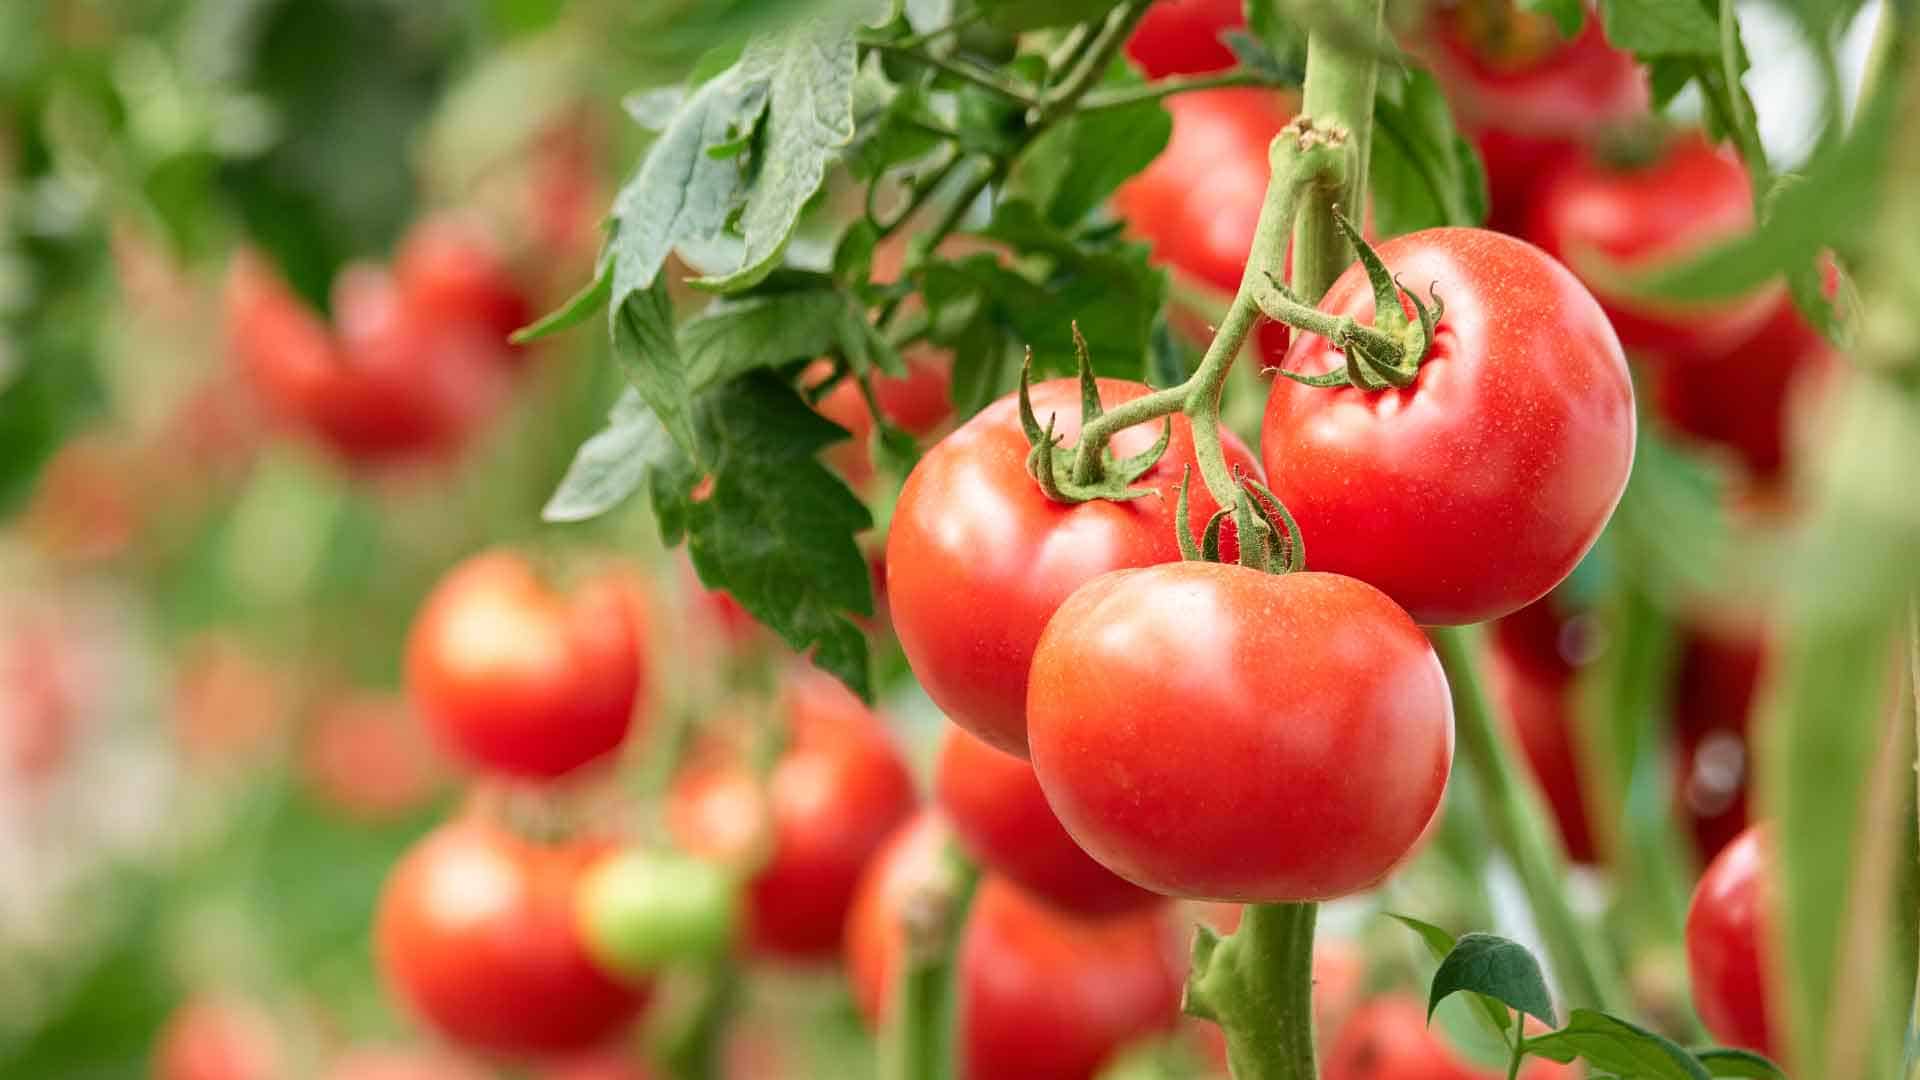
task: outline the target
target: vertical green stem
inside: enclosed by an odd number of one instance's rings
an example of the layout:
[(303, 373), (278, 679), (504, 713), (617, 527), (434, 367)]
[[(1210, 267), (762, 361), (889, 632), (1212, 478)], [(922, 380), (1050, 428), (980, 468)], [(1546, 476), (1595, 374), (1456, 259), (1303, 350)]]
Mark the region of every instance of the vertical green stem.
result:
[(1196, 940), (1186, 1005), (1188, 1013), (1216, 1021), (1226, 1036), (1229, 1064), (1235, 1080), (1317, 1080), (1312, 1001), (1312, 956), (1317, 904), (1246, 904), (1239, 928), (1228, 938), (1220, 939), (1202, 927)]
[(1459, 750), (1478, 780), (1494, 839), (1516, 868), (1553, 966), (1571, 1006), (1616, 1010), (1624, 1003), (1618, 975), (1605, 953), (1597, 946), (1597, 936), (1578, 922), (1565, 897), (1566, 857), (1549, 823), (1553, 820), (1531, 778), (1515, 762), (1509, 741), (1499, 730), (1477, 668), (1477, 632), (1470, 628), (1440, 627), (1428, 631), (1447, 673), (1454, 701)]
[[(1352, 168), (1343, 186), (1312, 190), (1294, 228), (1292, 286), (1295, 293), (1309, 303), (1316, 302), (1352, 259), (1347, 243), (1331, 219), (1331, 210), (1337, 204), (1357, 221), (1363, 220), (1378, 61), (1371, 53), (1356, 49), (1341, 35), (1315, 35), (1309, 39), (1302, 111), (1318, 127), (1338, 126), (1344, 128), (1354, 149)], [(1358, 32), (1370, 46), (1381, 34), (1384, 0), (1323, 0), (1324, 18), (1341, 21), (1351, 33)]]
[(952, 847), (943, 860), (943, 880), (936, 884), (937, 902), (931, 904), (930, 921), (938, 925), (908, 926), (905, 970), (900, 973), (894, 992), (890, 1023), (883, 1034), (881, 1076), (886, 1080), (952, 1080), (962, 1074), (956, 1030), (959, 1005), (956, 956), (979, 875), (978, 867)]

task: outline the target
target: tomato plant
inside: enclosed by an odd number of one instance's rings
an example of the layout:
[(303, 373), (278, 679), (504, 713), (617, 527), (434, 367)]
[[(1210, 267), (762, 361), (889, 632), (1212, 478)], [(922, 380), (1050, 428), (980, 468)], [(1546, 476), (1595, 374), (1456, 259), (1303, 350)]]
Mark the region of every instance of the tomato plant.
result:
[(411, 228), (396, 252), (393, 273), (406, 304), (421, 319), (444, 325), (469, 325), (482, 329), (504, 358), (516, 355), (507, 346), (506, 337), (532, 320), (531, 305), (489, 236), (474, 223), (451, 217), (424, 220)]
[[(1428, 1020), (1426, 1010), (1416, 998), (1393, 994), (1365, 1003), (1352, 1014), (1330, 1050), (1324, 1074), (1325, 1080), (1496, 1080), (1506, 1074), (1503, 1070), (1475, 1065), (1458, 1054)], [(1538, 1059), (1527, 1064), (1518, 1074), (1521, 1080), (1569, 1080), (1578, 1075), (1575, 1067)]]
[(608, 851), (606, 845), (580, 842), (549, 846), (517, 838), (497, 826), (470, 819), (445, 824), (423, 838), (394, 869), (382, 892), (374, 926), (379, 967), (393, 993), (423, 1020), (457, 1044), (480, 1052), (516, 1056), (548, 1056), (594, 1048), (614, 1037), (637, 1017), (650, 996), (647, 985), (616, 982), (591, 962), (574, 927), (574, 893), (581, 876)]
[(452, 751), (477, 768), (528, 778), (555, 778), (612, 753), (627, 738), (645, 688), (644, 631), (630, 583), (618, 574), (586, 582), (570, 597), (553, 594), (522, 556), (503, 551), (479, 555), (449, 571), (420, 610), (406, 645), (409, 693), (435, 732)]
[[(1397, 238), (1379, 247), (1385, 266), (1408, 281), (1431, 282), (1446, 304), (1428, 357), (1406, 389), (1322, 388), (1276, 378), (1267, 405), (1261, 444), (1269, 484), (1297, 518), (1314, 568), (1357, 577), (1383, 590), (1423, 625), (1471, 623), (1499, 617), (1538, 599), (1567, 576), (1594, 543), (1622, 494), (1634, 453), (1633, 393), (1620, 345), (1599, 306), (1567, 270), (1524, 243), (1484, 230), (1439, 229)], [(1357, 265), (1335, 282), (1321, 306), (1329, 312), (1366, 319), (1375, 313), (1367, 278)], [(1324, 336), (1303, 334), (1292, 343), (1282, 367), (1312, 377), (1339, 368), (1344, 359)]]
[(1768, 833), (1758, 825), (1742, 833), (1715, 857), (1696, 886), (1686, 920), (1686, 947), (1695, 1007), (1709, 1032), (1724, 1044), (1774, 1054), (1773, 1024), (1769, 1015), (1767, 954), (1772, 890)]
[[(1119, 875), (1156, 892), (1209, 899), (1265, 902), (1327, 899), (1366, 889), (1382, 880), (1409, 854), (1439, 805), (1453, 753), (1452, 711), (1444, 675), (1420, 630), (1384, 594), (1354, 579), (1324, 574), (1263, 575), (1240, 567), (1184, 563), (1105, 575), (1076, 592), (1049, 623), (1034, 655), (1028, 715), (1035, 770), (1055, 812), (1079, 845)], [(1141, 789), (1159, 792), (1185, 810), (1176, 816), (1135, 796)]]
[[(1168, 449), (1138, 482), (1154, 494), (1128, 502), (1054, 503), (1036, 486), (1027, 471), (1028, 442), (1020, 427), (1017, 402), (1007, 397), (984, 410), (932, 448), (909, 476), (893, 515), (887, 546), (887, 575), (891, 612), (903, 648), (925, 690), (952, 720), (995, 747), (1018, 754), (1026, 754), (1028, 664), (1046, 621), (1075, 588), (1106, 570), (1172, 561), (1180, 557), (1174, 530), (1175, 488), (1195, 457), (1186, 421), (1175, 417)], [(1035, 414), (1053, 419), (1055, 433), (1069, 439), (1078, 431), (1078, 386), (1067, 379), (1036, 384), (1031, 394)], [(1112, 448), (1121, 457), (1150, 448), (1156, 433), (1141, 427), (1122, 432)], [(1099, 399), (1111, 406), (1147, 393), (1142, 385), (1102, 379)], [(1194, 491), (1191, 524), (1202, 525), (1217, 506), (1204, 491)], [(1256, 468), (1250, 454), (1229, 437), (1227, 454), (1249, 473)]]
[[(1179, 1011), (1179, 943), (1159, 910), (1095, 920), (1076, 919), (1029, 897), (1009, 882), (991, 878), (982, 883), (968, 917), (955, 963), (961, 1022), (959, 1049), (965, 1076), (979, 1078), (1021, 1076), (1041, 1080), (1090, 1078), (1128, 1042), (1171, 1027)], [(885, 1020), (905, 949), (903, 922), (919, 882), (939, 858), (950, 835), (938, 816), (923, 814), (901, 828), (873, 862), (848, 921), (847, 964), (860, 1010), (872, 1023)]]

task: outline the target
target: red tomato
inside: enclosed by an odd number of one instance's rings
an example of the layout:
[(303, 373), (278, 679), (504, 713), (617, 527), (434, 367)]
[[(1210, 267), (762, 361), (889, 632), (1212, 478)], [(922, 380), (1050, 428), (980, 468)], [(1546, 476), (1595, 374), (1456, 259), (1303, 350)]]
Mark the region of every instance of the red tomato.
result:
[(1696, 887), (1687, 918), (1685, 936), (1694, 1003), (1709, 1034), (1722, 1043), (1772, 1056), (1774, 1052), (1766, 998), (1767, 970), (1765, 958), (1771, 887), (1766, 877), (1772, 872), (1768, 837), (1758, 825), (1741, 834), (1712, 861)]
[(435, 1051), (414, 1049), (360, 1048), (342, 1055), (322, 1075), (324, 1080), (488, 1080), (489, 1074), (477, 1066), (450, 1055)]
[(1486, 165), (1492, 206), (1490, 226), (1513, 232), (1524, 223), (1528, 204), (1545, 168), (1612, 125), (1633, 121), (1647, 112), (1650, 98), (1646, 76), (1630, 54), (1608, 46), (1598, 18), (1590, 16), (1583, 31), (1571, 41), (1564, 40), (1549, 17), (1499, 4), (1468, 4), (1439, 8), (1423, 41), (1422, 57), (1441, 84), (1461, 125), (1479, 146)]
[(1525, 641), (1534, 630), (1503, 629), (1510, 623), (1524, 624), (1545, 620), (1542, 629), (1552, 642), (1559, 642), (1564, 628), (1547, 597), (1496, 623), (1488, 656), (1487, 671), (1494, 700), (1510, 724), (1532, 772), (1556, 818), (1568, 855), (1577, 862), (1594, 863), (1598, 857), (1585, 805), (1574, 727), (1574, 665), (1558, 652), (1544, 654), (1545, 642)]
[(389, 821), (418, 809), (432, 798), (442, 783), (442, 763), (412, 708), (399, 696), (359, 692), (343, 694), (322, 703), (313, 713), (305, 736), (300, 765), (305, 784), (329, 806), (364, 821)]
[(765, 854), (747, 887), (748, 941), (760, 953), (788, 959), (810, 960), (833, 955), (840, 946), (845, 917), (862, 869), (893, 829), (911, 814), (917, 800), (911, 775), (880, 720), (838, 681), (815, 670), (789, 676), (781, 699), (787, 742), (770, 775), (761, 782), (735, 754), (692, 763), (677, 777), (668, 798), (668, 825), (678, 843), (696, 856), (735, 862)]
[(11, 789), (57, 776), (72, 757), (84, 713), (77, 673), (70, 658), (74, 645), (61, 627), (32, 618), (24, 609), (0, 619), (0, 781)]
[[(886, 561), (890, 612), (904, 651), (923, 688), (953, 721), (1002, 750), (1026, 756), (1026, 678), (1035, 644), (1052, 612), (1079, 585), (1107, 570), (1179, 560), (1174, 518), (1182, 471), (1193, 466), (1189, 523), (1196, 535), (1217, 507), (1197, 473), (1189, 421), (1175, 415), (1171, 443), (1157, 464), (1137, 484), (1160, 493), (1123, 503), (1099, 500), (1073, 505), (1051, 502), (1027, 471), (1028, 444), (1019, 423), (1017, 402), (1012, 395), (985, 409), (931, 449), (908, 477), (891, 520)], [(1053, 415), (1057, 434), (1071, 443), (1080, 429), (1078, 381), (1062, 378), (1035, 385), (1030, 396), (1042, 424)], [(1122, 430), (1110, 446), (1121, 457), (1147, 450), (1159, 436), (1158, 423)], [(1100, 396), (1108, 407), (1146, 394), (1143, 384), (1101, 379)], [(1223, 433), (1227, 461), (1249, 475), (1259, 475), (1251, 456), (1231, 433)]]
[(616, 983), (592, 964), (575, 928), (574, 897), (579, 879), (611, 846), (577, 842), (561, 846), (538, 846), (474, 819), (443, 824), (420, 841), (396, 866), (384, 888), (375, 918), (377, 958), (387, 985), (437, 1031), (466, 1048), (514, 1057), (570, 1054), (605, 1045), (637, 1016), (648, 999), (647, 987)]
[(1150, 78), (1186, 74), (1201, 74), (1230, 69), (1236, 65), (1237, 59), (1221, 38), (1224, 33), (1245, 27), (1242, 0), (1162, 0), (1150, 6), (1126, 44), (1126, 52)]
[(292, 688), (286, 674), (235, 636), (208, 632), (184, 647), (173, 691), (173, 733), (183, 754), (198, 765), (230, 765), (256, 763), (281, 744), (291, 709)]
[(521, 355), (507, 344), (509, 335), (532, 320), (532, 307), (488, 233), (475, 223), (451, 216), (424, 218), (409, 229), (396, 254), (393, 269), (406, 303), (420, 317), (432, 323), (468, 324), (483, 330), (488, 341), (498, 347), (497, 356), (504, 359)]
[[(1394, 995), (1376, 999), (1360, 1008), (1349, 1019), (1323, 1065), (1323, 1080), (1501, 1080), (1506, 1069), (1477, 1066), (1459, 1056), (1427, 1022), (1425, 1007), (1412, 996)], [(1521, 1080), (1572, 1080), (1579, 1075), (1578, 1066), (1534, 1058), (1527, 1061), (1520, 1073)], [(1529, 1021), (1529, 1029), (1538, 1027), (1537, 1021)]]
[(1437, 809), (1449, 772), (1454, 737), (1447, 681), (1425, 636), (1384, 594), (1354, 579), (1312, 572), (1275, 576), (1236, 566), (1189, 562), (1108, 574), (1078, 589), (1050, 621), (1033, 657), (1028, 716), (1033, 764), (1049, 803), (1078, 845), (1115, 873), (1157, 893), (1205, 899), (1262, 902), (1325, 900), (1361, 891), (1383, 880), (1412, 850)]
[(570, 598), (549, 591), (523, 556), (498, 550), (471, 558), (445, 575), (417, 614), (407, 645), (408, 689), (414, 702), (443, 743), (475, 767), (521, 777), (549, 780), (611, 753), (626, 739), (645, 688), (644, 633), (628, 579), (615, 573), (585, 582)]
[(143, 505), (144, 485), (141, 459), (132, 444), (100, 433), (79, 436), (64, 443), (43, 466), (24, 517), (25, 530), (51, 555), (83, 563), (104, 562), (126, 554), (138, 539), (151, 504)]
[(271, 1018), (250, 1004), (195, 996), (174, 1010), (159, 1033), (153, 1057), (152, 1080), (277, 1080), (283, 1073), (281, 1046)]
[[(928, 345), (907, 349), (908, 375), (896, 377), (878, 373), (872, 376), (873, 391), (881, 410), (889, 420), (906, 432), (919, 437), (933, 433), (951, 416), (951, 356), (945, 351)], [(864, 489), (873, 477), (870, 443), (874, 424), (858, 382), (845, 377), (822, 397), (815, 407), (822, 415), (849, 431), (849, 439), (831, 445), (825, 452), (825, 460), (856, 490)]]
[(1288, 96), (1263, 88), (1229, 88), (1179, 94), (1164, 101), (1174, 121), (1167, 147), (1147, 168), (1120, 187), (1113, 199), (1115, 210), (1134, 232), (1151, 244), (1155, 260), (1225, 292), (1234, 292), (1240, 285), (1269, 178), (1268, 145), (1293, 116), (1298, 104)]
[(1705, 305), (1673, 303), (1627, 296), (1608, 280), (1615, 275), (1641, 273), (1684, 260), (1750, 229), (1754, 223), (1750, 178), (1734, 153), (1711, 144), (1701, 132), (1691, 131), (1674, 136), (1652, 160), (1637, 166), (1613, 167), (1591, 152), (1567, 158), (1541, 182), (1530, 210), (1525, 235), (1571, 267), (1600, 299), (1623, 345), (1667, 362), (1691, 362), (1725, 352), (1753, 334), (1773, 312), (1781, 291), (1777, 284), (1733, 300)]
[(1764, 664), (1764, 644), (1755, 636), (1692, 629), (1684, 632), (1672, 699), (1676, 733), (1680, 746), (1678, 765), (1681, 811), (1690, 823), (1702, 860), (1710, 860), (1747, 828), (1751, 761), (1748, 737), (1754, 700)]
[(1076, 915), (1097, 916), (1154, 906), (1162, 899), (1114, 875), (1078, 848), (1049, 807), (1030, 763), (996, 749), (960, 729), (948, 729), (935, 771), (936, 799), (968, 852), (985, 866), (1042, 899)]
[[(977, 889), (957, 955), (962, 1076), (980, 1080), (1089, 1080), (1124, 1044), (1175, 1024), (1183, 975), (1177, 941), (1159, 910), (1090, 921), (1073, 918), (1032, 899), (1005, 880), (989, 875)], [(904, 948), (903, 916), (937, 864), (949, 836), (943, 821), (927, 812), (902, 828), (875, 860), (864, 879), (847, 927), (847, 967), (857, 1002), (870, 1024), (885, 1023)]]
[(1785, 468), (1790, 409), (1801, 392), (1813, 389), (1837, 364), (1834, 349), (1799, 313), (1788, 296), (1782, 294), (1767, 322), (1743, 344), (1692, 364), (1661, 365), (1656, 372), (1655, 402), (1661, 415), (1679, 432), (1731, 451), (1754, 477), (1763, 481), (1777, 480)]
[[(1443, 227), (1394, 238), (1378, 248), (1388, 268), (1418, 289), (1433, 287), (1446, 303), (1431, 352), (1412, 387), (1375, 393), (1353, 388), (1314, 388), (1276, 377), (1265, 416), (1261, 445), (1270, 485), (1299, 521), (1310, 567), (1360, 578), (1383, 590), (1423, 625), (1463, 624), (1498, 618), (1537, 600), (1567, 576), (1596, 540), (1624, 490), (1634, 452), (1635, 420), (1632, 387), (1620, 345), (1597, 302), (1566, 269), (1526, 243), (1486, 230)], [(1375, 301), (1357, 263), (1336, 280), (1320, 308), (1371, 322)], [(1321, 335), (1302, 334), (1291, 344), (1284, 368), (1319, 375), (1345, 360)]]

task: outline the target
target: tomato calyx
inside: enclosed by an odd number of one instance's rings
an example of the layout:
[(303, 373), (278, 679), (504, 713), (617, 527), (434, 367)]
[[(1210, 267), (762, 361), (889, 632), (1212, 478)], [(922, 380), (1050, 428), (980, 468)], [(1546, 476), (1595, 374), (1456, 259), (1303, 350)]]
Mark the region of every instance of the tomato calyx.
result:
[(1305, 569), (1305, 546), (1297, 522), (1279, 498), (1265, 484), (1236, 467), (1232, 470), (1236, 489), (1232, 507), (1223, 506), (1210, 517), (1197, 541), (1188, 531), (1191, 467), (1184, 472), (1178, 492), (1175, 526), (1183, 561), (1223, 562), (1220, 535), (1226, 519), (1232, 515), (1240, 542), (1238, 564), (1266, 573), (1283, 574)]
[[(1032, 404), (1030, 395), (1032, 356), (1029, 348), (1023, 365), (1018, 390), (1019, 420), (1031, 448), (1026, 467), (1050, 500), (1071, 504), (1095, 500), (1128, 501), (1157, 493), (1152, 489), (1131, 486), (1154, 467), (1171, 444), (1172, 424), (1170, 416), (1164, 421), (1160, 439), (1141, 453), (1118, 459), (1109, 450), (1106, 439), (1085, 436), (1073, 453), (1060, 453), (1065, 449), (1054, 433), (1055, 416), (1051, 414), (1042, 428)], [(1105, 414), (1085, 340), (1076, 323), (1072, 328), (1078, 360), (1083, 428)]]
[[(1428, 287), (1431, 306), (1390, 273), (1376, 251), (1336, 207), (1333, 220), (1350, 243), (1366, 273), (1376, 301), (1373, 324), (1363, 324), (1351, 316), (1331, 316), (1312, 307), (1270, 274), (1256, 290), (1254, 299), (1266, 317), (1326, 338), (1347, 357), (1347, 362), (1323, 374), (1305, 375), (1275, 367), (1274, 372), (1300, 384), (1317, 387), (1349, 386), (1368, 391), (1409, 388), (1415, 380), (1420, 366), (1428, 356), (1446, 306), (1437, 293), (1437, 283)], [(1409, 303), (1415, 311), (1410, 318), (1405, 309)]]

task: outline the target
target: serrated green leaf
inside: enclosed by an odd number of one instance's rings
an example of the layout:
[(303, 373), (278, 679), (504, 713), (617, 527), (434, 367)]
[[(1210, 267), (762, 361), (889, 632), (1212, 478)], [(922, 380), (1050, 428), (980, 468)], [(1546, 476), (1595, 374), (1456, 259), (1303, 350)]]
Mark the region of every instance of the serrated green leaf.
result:
[(674, 510), (684, 522), (690, 554), (703, 584), (725, 590), (796, 650), (812, 650), (815, 664), (836, 675), (864, 697), (871, 697), (869, 659), (865, 636), (847, 615), (872, 612), (871, 580), (854, 535), (872, 525), (866, 507), (814, 457), (819, 449), (847, 435), (809, 407), (788, 384), (764, 370), (719, 386), (700, 396), (697, 414), (699, 436), (707, 459), (716, 463), (711, 491), (701, 500), (684, 499)]
[(1585, 0), (1520, 0), (1519, 7), (1525, 10), (1545, 15), (1552, 19), (1563, 38), (1574, 39), (1584, 27), (1587, 13)]
[(824, 355), (837, 348), (849, 299), (837, 289), (824, 288), (718, 301), (682, 327), (678, 338), (690, 384), (700, 388), (711, 387), (751, 370)]
[(1431, 982), (1428, 1004), (1429, 1018), (1440, 1002), (1456, 992), (1467, 991), (1484, 995), (1552, 1026), (1556, 1021), (1551, 997), (1537, 959), (1523, 945), (1500, 936), (1483, 933), (1470, 933), (1461, 937), (1440, 964)]
[(1695, 1056), (1706, 1069), (1710, 1076), (1718, 1078), (1745, 1078), (1749, 1080), (1787, 1080), (1785, 1073), (1765, 1057), (1747, 1050), (1723, 1048), (1695, 1051)]
[(1599, 6), (1606, 38), (1614, 47), (1626, 50), (1643, 59), (1674, 56), (1716, 57), (1720, 50), (1718, 27), (1706, 8), (1696, 0), (1600, 0)]
[(996, 208), (993, 220), (981, 233), (1024, 254), (1041, 257), (1046, 265), (1033, 277), (1002, 266), (994, 256), (977, 256), (957, 263), (991, 302), (996, 315), (1024, 345), (1032, 347), (1041, 365), (1070, 371), (1074, 348), (1071, 329), (1076, 321), (1087, 342), (1097, 371), (1135, 377), (1142, 370), (1154, 315), (1164, 304), (1167, 287), (1166, 272), (1150, 263), (1146, 246), (1126, 243), (1092, 250), (1040, 217), (1036, 208), (1025, 200), (1008, 199)]
[(513, 344), (525, 344), (560, 333), (584, 322), (606, 304), (611, 293), (612, 275), (610, 267), (602, 267), (592, 281), (564, 302), (561, 307), (539, 319), (531, 325), (516, 330), (509, 338)]
[(610, 311), (612, 351), (626, 378), (659, 419), (663, 427), (685, 453), (700, 458), (691, 419), (692, 403), (688, 376), (675, 338), (672, 309), (664, 278), (656, 276), (650, 287), (633, 293)]
[(1010, 31), (1023, 31), (1071, 25), (1105, 17), (1107, 13), (1120, 4), (1121, 0), (978, 0), (979, 5), (993, 24)]
[(606, 426), (581, 444), (563, 479), (542, 510), (543, 521), (562, 523), (588, 520), (613, 509), (646, 484), (650, 470), (666, 463), (677, 450), (655, 413), (644, 402), (635, 388), (624, 389), (610, 412)]
[[(1513, 1019), (1506, 1005), (1484, 994), (1468, 991), (1474, 1017), (1480, 1026), (1505, 1044)], [(1419, 935), (1436, 962), (1444, 962), (1456, 947), (1456, 939), (1443, 928), (1406, 915), (1387, 913), (1389, 917), (1399, 922)], [(1439, 1005), (1437, 1001), (1429, 1010), (1429, 1022)]]
[[(1172, 131), (1172, 117), (1157, 101), (1145, 101), (1122, 108), (1112, 108), (1074, 117), (1052, 127), (1023, 153), (1008, 186), (1009, 195), (1030, 200), (1048, 222), (1065, 229), (1076, 225), (1125, 181), (1138, 173), (1163, 150)], [(1137, 85), (1142, 80), (1127, 71), (1125, 78), (1109, 79), (1108, 86)]]
[(1617, 1075), (1623, 1080), (1711, 1080), (1711, 1073), (1687, 1051), (1662, 1036), (1605, 1013), (1584, 1009), (1575, 1009), (1564, 1029), (1527, 1039), (1525, 1045), (1527, 1052), (1565, 1063), (1581, 1058), (1593, 1069)]
[(755, 41), (727, 77), (749, 86), (765, 86), (766, 111), (738, 228), (743, 241), (738, 266), (730, 272), (694, 279), (695, 286), (720, 292), (738, 292), (758, 282), (778, 264), (806, 203), (820, 187), (827, 167), (854, 136), (852, 101), (857, 52), (851, 26), (822, 21), (798, 26), (777, 40)]
[(1408, 69), (1402, 78), (1384, 77), (1375, 104), (1375, 135), (1369, 180), (1376, 226), (1383, 235), (1393, 236), (1440, 225), (1478, 225), (1484, 221), (1489, 205), (1485, 173), (1474, 147), (1458, 132), (1444, 97), (1431, 75), (1419, 69)]

